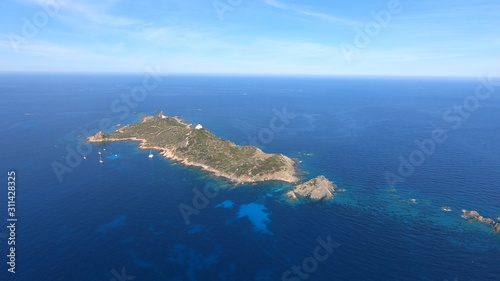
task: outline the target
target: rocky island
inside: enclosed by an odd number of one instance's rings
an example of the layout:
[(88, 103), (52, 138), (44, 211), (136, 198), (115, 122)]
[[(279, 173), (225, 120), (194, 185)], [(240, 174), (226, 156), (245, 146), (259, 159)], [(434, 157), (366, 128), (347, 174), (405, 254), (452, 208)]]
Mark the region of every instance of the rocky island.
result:
[(472, 210), (473, 211), (463, 210), (462, 211), (462, 217), (466, 219), (470, 219), (483, 223), (487, 224), (492, 225), (494, 231), (500, 233), (500, 222), (496, 222), (496, 221), (490, 218), (486, 218), (482, 216), (476, 211)]
[(338, 189), (336, 185), (331, 182), (325, 177), (321, 175), (295, 187), (294, 189), (286, 193), (286, 196), (291, 200), (298, 200), (298, 197), (307, 198), (316, 201), (324, 199), (328, 200), (333, 199), (335, 191)]
[(139, 123), (128, 125), (120, 128), (113, 133), (109, 134), (101, 132), (87, 138), (89, 142), (96, 143), (120, 141), (139, 141), (141, 148), (158, 150), (166, 158), (178, 161), (189, 166), (195, 166), (237, 183), (251, 183), (274, 180), (295, 183), (299, 181), (298, 172), (295, 166), (295, 161), (282, 154), (268, 154), (253, 146), (239, 146), (227, 140), (220, 139), (209, 131), (200, 125), (195, 127), (191, 124), (184, 123), (179, 117), (168, 117), (161, 113), (156, 116), (147, 116)]

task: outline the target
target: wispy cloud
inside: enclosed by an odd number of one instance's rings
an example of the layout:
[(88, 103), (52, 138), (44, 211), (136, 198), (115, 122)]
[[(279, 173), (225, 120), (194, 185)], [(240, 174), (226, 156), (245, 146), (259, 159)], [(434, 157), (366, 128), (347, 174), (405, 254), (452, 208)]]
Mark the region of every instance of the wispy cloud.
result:
[[(4, 60), (0, 67), (0, 71), (57, 71), (112, 72), (139, 72), (143, 70), (144, 66), (158, 63), (158, 59), (153, 60), (143, 54), (139, 54), (127, 53), (120, 50), (120, 43), (113, 45), (102, 44), (91, 48), (87, 46), (69, 46), (52, 42), (39, 40), (34, 40), (28, 44), (23, 46), (22, 54), (17, 54), (12, 51), (10, 45), (10, 41), (0, 40), (0, 59)], [(6, 58), (16, 58), (7, 60)]]
[(99, 1), (80, 1), (58, 0), (18, 0), (18, 2), (34, 5), (43, 6), (55, 6), (59, 8), (61, 18), (66, 19), (70, 18), (75, 20), (75, 17), (81, 17), (86, 21), (95, 24), (113, 26), (117, 27), (138, 24), (142, 23), (142, 21), (125, 17), (116, 16), (111, 14), (110, 10), (119, 2), (115, 0)]
[[(112, 57), (121, 57), (119, 51), (124, 47), (119, 44), (111, 45), (102, 44), (95, 47), (99, 51), (96, 51), (87, 47), (71, 46), (56, 43), (48, 41), (38, 40), (33, 40), (29, 44), (22, 45), (22, 52), (21, 56), (30, 56), (43, 57), (56, 60), (65, 59), (83, 59), (87, 58), (98, 59), (104, 59)], [(13, 53), (9, 40), (0, 40), (0, 49), (4, 54)]]
[(320, 20), (327, 21), (339, 24), (351, 26), (356, 26), (360, 24), (359, 22), (352, 20), (340, 17), (327, 14), (314, 11), (307, 8), (289, 4), (275, 0), (263, 0), (268, 5), (278, 9), (290, 11), (298, 14), (306, 16), (315, 18)]
[(69, 7), (73, 12), (78, 13), (84, 17), (84, 18), (93, 23), (114, 26), (125, 26), (137, 24), (141, 23), (141, 21), (129, 18), (116, 16), (113, 15), (108, 12), (106, 7), (103, 8), (81, 3), (75, 3)]
[(181, 39), (186, 38), (190, 40), (195, 39), (202, 39), (210, 34), (210, 33), (201, 31), (189, 29), (185, 27), (172, 26), (152, 27), (147, 26), (139, 29), (139, 31), (135, 34), (145, 39), (153, 41), (157, 40), (160, 42), (165, 39), (170, 39), (167, 41), (171, 41), (171, 39)]
[[(60, 57), (63, 56), (74, 55), (77, 53), (75, 49), (60, 45), (42, 41), (34, 41), (29, 44), (23, 45), (23, 54), (35, 55), (40, 56), (49, 56), (49, 57), (57, 55)], [(12, 52), (11, 45), (9, 41), (0, 41), (0, 49), (3, 49), (3, 52), (8, 53)]]
[(338, 51), (337, 47), (312, 42), (287, 40), (261, 40), (246, 47), (246, 52), (250, 53), (254, 53), (260, 50), (264, 50), (276, 57), (282, 57), (285, 59), (291, 57), (298, 59), (321, 58), (325, 59), (335, 57)]

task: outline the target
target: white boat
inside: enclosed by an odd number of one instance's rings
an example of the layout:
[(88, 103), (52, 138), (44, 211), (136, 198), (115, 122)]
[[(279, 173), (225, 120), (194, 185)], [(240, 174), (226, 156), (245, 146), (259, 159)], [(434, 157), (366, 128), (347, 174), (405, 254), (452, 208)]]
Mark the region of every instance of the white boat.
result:
[(149, 157), (149, 158), (153, 158), (154, 156), (150, 150)]
[(85, 161), (87, 159), (86, 155), (84, 155), (83, 158)]
[(99, 163), (103, 163), (103, 161), (100, 155), (99, 157)]
[(447, 206), (443, 206), (442, 209), (443, 211), (450, 212), (452, 211), (451, 207)]
[(99, 149), (98, 154), (101, 155), (101, 151)]

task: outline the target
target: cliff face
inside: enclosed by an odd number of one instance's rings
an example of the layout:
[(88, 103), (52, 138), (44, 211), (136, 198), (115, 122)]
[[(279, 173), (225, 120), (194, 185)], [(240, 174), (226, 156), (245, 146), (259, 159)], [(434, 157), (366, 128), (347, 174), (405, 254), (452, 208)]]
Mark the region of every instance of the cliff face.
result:
[(169, 118), (162, 114), (144, 118), (142, 122), (126, 126), (111, 134), (98, 133), (88, 138), (88, 142), (103, 142), (132, 140), (141, 142), (141, 148), (159, 150), (164, 157), (179, 161), (186, 165), (196, 166), (238, 183), (247, 183), (274, 180), (289, 182), (293, 183), (299, 180), (295, 166), (295, 161), (281, 154), (268, 154), (253, 146), (239, 146), (227, 140), (220, 139), (204, 128), (196, 129), (190, 124), (184, 123), (178, 117)]
[(289, 199), (297, 201), (298, 197), (309, 198), (316, 201), (324, 199), (328, 200), (333, 199), (335, 191), (338, 187), (323, 176), (319, 176), (317, 177), (297, 186), (291, 191), (286, 194)]

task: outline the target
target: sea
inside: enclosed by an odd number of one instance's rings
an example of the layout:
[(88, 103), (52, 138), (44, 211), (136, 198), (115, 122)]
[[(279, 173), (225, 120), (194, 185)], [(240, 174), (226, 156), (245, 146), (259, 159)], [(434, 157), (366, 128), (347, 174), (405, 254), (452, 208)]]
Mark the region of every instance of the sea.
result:
[[(0, 262), (0, 280), (55, 281), (256, 280), (395, 281), (412, 280), (433, 281), (500, 280), (500, 233), (495, 233), (490, 225), (461, 218), (462, 210), (475, 210), (485, 217), (500, 221), (500, 83), (490, 77), (460, 78), (345, 77), (156, 75), (147, 72), (143, 74), (110, 74), (4, 73), (0, 74)], [(101, 130), (111, 132), (122, 126), (140, 121), (142, 116), (161, 113), (203, 126), (220, 137), (241, 145), (254, 145), (269, 153), (281, 153), (295, 159), (303, 181), (323, 174), (345, 192), (337, 192), (333, 201), (288, 201), (284, 194), (294, 186), (281, 182), (237, 185), (194, 167), (188, 167), (161, 157), (158, 152), (139, 149), (138, 143), (128, 142), (89, 145), (84, 138)], [(15, 194), (7, 194), (10, 185), (16, 185)], [(8, 172), (15, 172), (15, 179), (8, 179)]]

